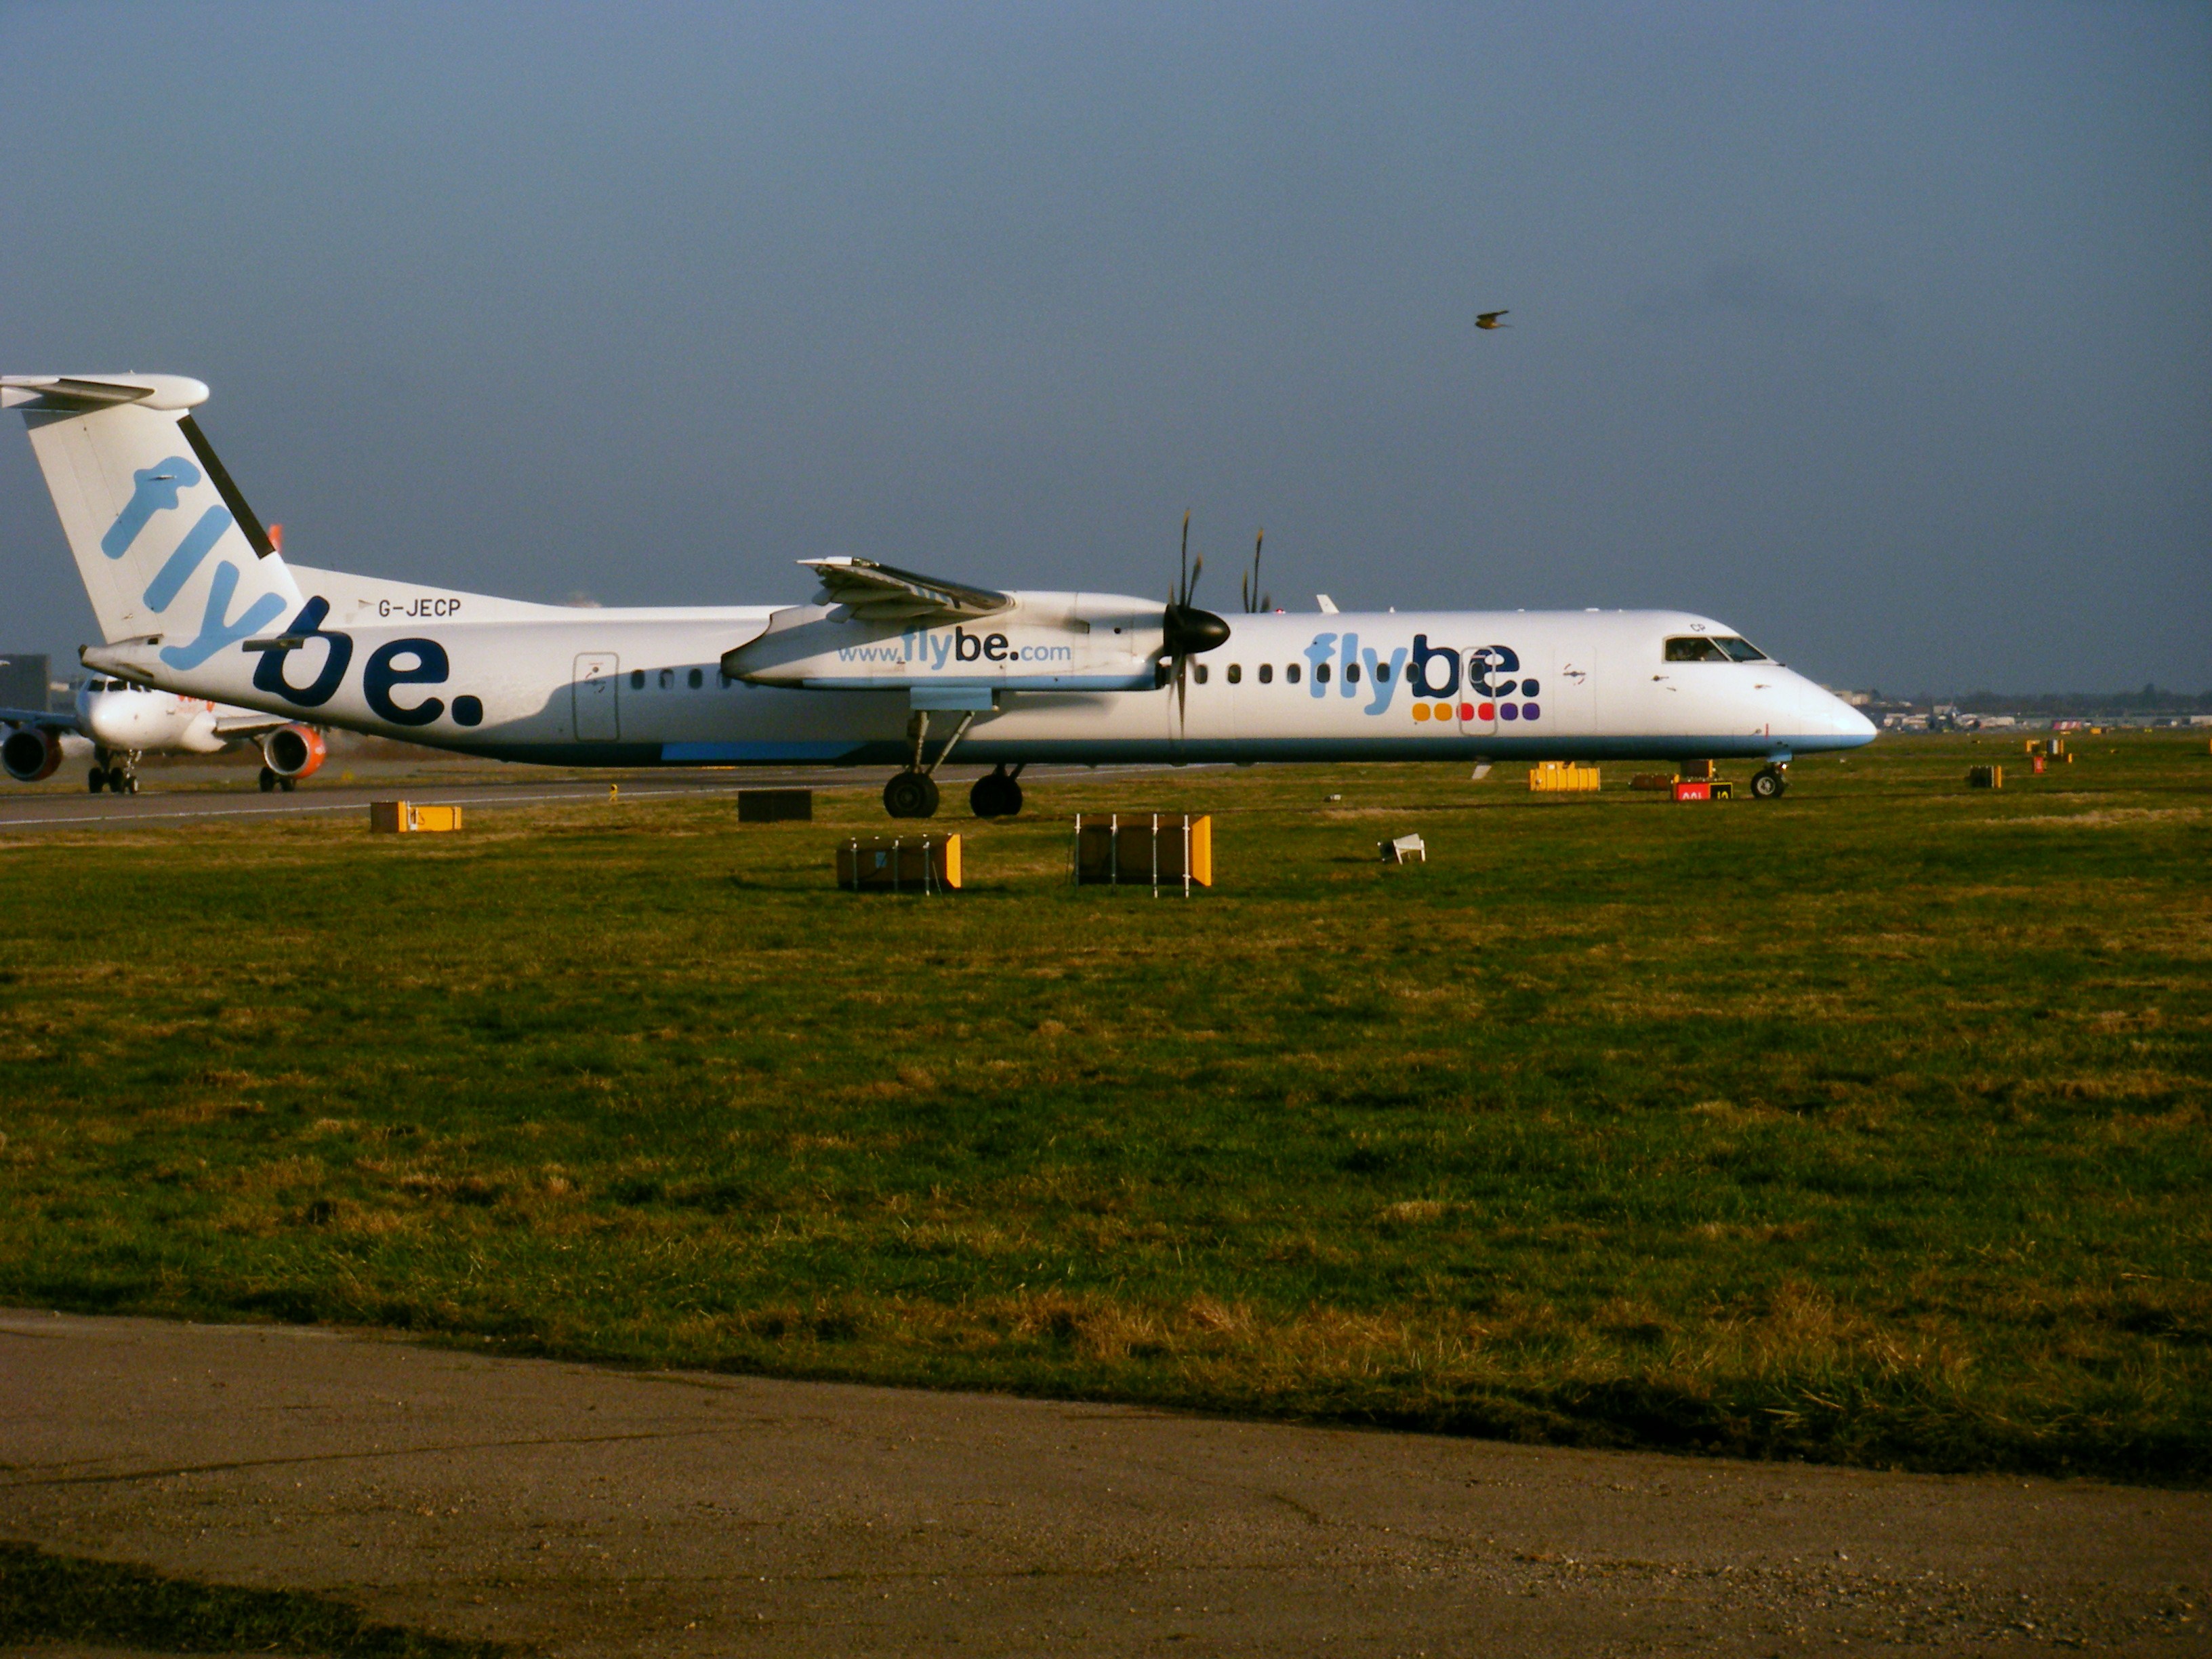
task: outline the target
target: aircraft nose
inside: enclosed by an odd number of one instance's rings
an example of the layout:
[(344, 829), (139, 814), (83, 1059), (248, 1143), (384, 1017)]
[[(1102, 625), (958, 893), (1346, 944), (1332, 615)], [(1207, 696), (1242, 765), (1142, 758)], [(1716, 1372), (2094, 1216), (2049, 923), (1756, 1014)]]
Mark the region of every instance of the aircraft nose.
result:
[(1820, 711), (1827, 733), (1853, 744), (1865, 744), (1876, 735), (1877, 728), (1861, 711), (1825, 689), (1815, 687)]
[(122, 729), (124, 722), (111, 702), (99, 701), (88, 704), (85, 723), (88, 729), (88, 732), (95, 741), (108, 746), (125, 746), (125, 732)]

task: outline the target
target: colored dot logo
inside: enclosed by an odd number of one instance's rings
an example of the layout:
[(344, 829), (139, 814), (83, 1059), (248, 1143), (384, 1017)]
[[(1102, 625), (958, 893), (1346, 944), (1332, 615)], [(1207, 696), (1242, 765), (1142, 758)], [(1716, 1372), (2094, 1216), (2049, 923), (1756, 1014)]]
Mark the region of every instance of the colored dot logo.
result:
[(1541, 718), (1540, 706), (1535, 702), (1460, 702), (1456, 707), (1448, 702), (1416, 702), (1411, 705), (1412, 718), (1417, 722), (1450, 723), (1455, 715), (1461, 723), (1505, 721), (1534, 721)]

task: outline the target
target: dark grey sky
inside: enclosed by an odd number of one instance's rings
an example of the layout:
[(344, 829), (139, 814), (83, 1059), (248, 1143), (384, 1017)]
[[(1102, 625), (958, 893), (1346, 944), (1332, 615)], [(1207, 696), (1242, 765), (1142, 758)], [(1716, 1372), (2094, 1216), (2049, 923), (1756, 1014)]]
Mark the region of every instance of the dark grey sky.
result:
[[(1911, 689), (2212, 687), (2212, 8), (2035, 5), (919, 9), (0, 4), (0, 369), (167, 369), (211, 383), (204, 425), (297, 560), (536, 598), (672, 604), (804, 599), (794, 557), (850, 551), (990, 583), (1165, 592), (1182, 508), (1214, 563), (1200, 598), (1234, 604), (1234, 562), (1264, 522), (1278, 603), (1499, 606), (1679, 605), (1711, 611), (1828, 683)], [(0, 433), (0, 646), (69, 651), (93, 626), (17, 422)], [(1474, 311), (1501, 306), (1513, 328), (1478, 335)]]

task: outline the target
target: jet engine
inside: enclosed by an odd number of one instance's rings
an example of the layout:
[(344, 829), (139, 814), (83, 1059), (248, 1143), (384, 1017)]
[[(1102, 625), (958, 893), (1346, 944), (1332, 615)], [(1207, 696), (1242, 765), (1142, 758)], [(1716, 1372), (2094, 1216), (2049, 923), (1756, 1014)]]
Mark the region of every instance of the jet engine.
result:
[(64, 756), (59, 732), (27, 726), (10, 729), (0, 742), (0, 764), (13, 779), (24, 783), (38, 782), (52, 775), (60, 765)]
[(321, 732), (313, 726), (296, 723), (282, 726), (268, 734), (262, 745), (264, 763), (269, 771), (288, 786), (313, 775), (326, 759), (326, 747)]

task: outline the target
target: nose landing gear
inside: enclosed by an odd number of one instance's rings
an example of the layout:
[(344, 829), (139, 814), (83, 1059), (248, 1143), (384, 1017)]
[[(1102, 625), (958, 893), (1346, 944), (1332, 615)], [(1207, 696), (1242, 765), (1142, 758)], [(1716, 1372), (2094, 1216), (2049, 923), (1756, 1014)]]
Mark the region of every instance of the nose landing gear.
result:
[(97, 794), (104, 788), (115, 794), (137, 794), (140, 789), (135, 764), (139, 757), (137, 751), (118, 753), (102, 749), (95, 749), (95, 763), (88, 774), (88, 792)]
[(1018, 816), (1023, 806), (1023, 793), (1017, 781), (1022, 768), (1018, 763), (1010, 773), (1003, 763), (990, 774), (978, 779), (971, 787), (969, 800), (971, 811), (979, 818), (1000, 818)]
[(1778, 799), (1786, 793), (1789, 784), (1785, 767), (1778, 763), (1769, 763), (1754, 773), (1750, 781), (1750, 792), (1754, 799), (1764, 800)]

